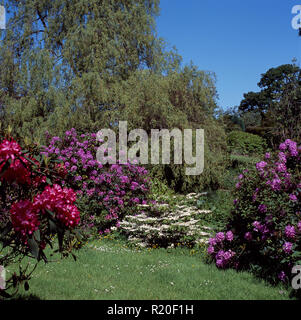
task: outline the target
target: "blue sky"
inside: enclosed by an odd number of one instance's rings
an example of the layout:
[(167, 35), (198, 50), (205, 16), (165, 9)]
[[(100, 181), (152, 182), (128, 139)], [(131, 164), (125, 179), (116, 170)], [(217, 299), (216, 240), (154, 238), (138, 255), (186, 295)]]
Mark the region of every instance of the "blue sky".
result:
[(291, 62), (293, 58), (301, 59), (301, 37), (298, 36), (298, 32), (292, 28), (291, 21), (294, 16), (291, 12), (293, 6), (301, 4), (301, 0), (294, 1), (290, 0), (254, 0), (250, 1), (236, 0), (161, 0), (161, 13), (157, 20), (157, 31), (159, 36), (163, 38), (172, 46), (176, 46), (178, 52), (183, 58), (183, 63), (188, 64), (191, 60), (202, 70), (209, 70), (215, 72), (217, 77), (217, 88), (219, 96), (218, 104), (225, 109), (239, 104), (243, 97), (243, 93), (250, 91), (259, 91), (257, 84), (260, 80), (260, 75), (270, 68)]

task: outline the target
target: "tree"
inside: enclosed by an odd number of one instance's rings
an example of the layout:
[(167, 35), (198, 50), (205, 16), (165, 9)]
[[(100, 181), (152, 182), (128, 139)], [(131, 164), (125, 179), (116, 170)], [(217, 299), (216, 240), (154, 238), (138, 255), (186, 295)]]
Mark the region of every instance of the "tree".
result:
[(269, 69), (267, 72), (261, 75), (261, 79), (258, 85), (262, 90), (259, 92), (249, 92), (244, 95), (244, 99), (240, 102), (239, 110), (244, 112), (249, 111), (255, 111), (260, 112), (262, 118), (265, 118), (267, 112), (272, 109), (275, 104), (280, 101), (280, 98), (286, 89), (289, 84), (293, 82), (299, 82), (301, 79), (300, 68), (293, 64), (286, 64), (278, 67)]
[(300, 97), (301, 69), (294, 64), (286, 64), (278, 67), (269, 69), (267, 72), (261, 75), (261, 79), (258, 85), (262, 90), (258, 92), (249, 92), (244, 95), (244, 99), (240, 102), (239, 111), (243, 114), (247, 113), (255, 115), (260, 115), (261, 119), (260, 126), (248, 126), (247, 131), (259, 134), (265, 136), (268, 140), (271, 146), (275, 146), (283, 139), (287, 138), (296, 139), (300, 139), (300, 119)]
[(155, 33), (154, 17), (158, 14), (158, 0), (98, 0), (86, 1), (82, 0), (26, 1), (8, 0), (7, 5), (12, 17), (8, 24), (6, 33), (0, 48), (1, 69), (0, 74), (0, 98), (5, 110), (3, 120), (13, 124), (15, 131), (34, 138), (41, 135), (45, 128), (62, 131), (80, 119), (81, 126), (94, 130), (102, 121), (102, 111), (112, 111), (117, 107), (112, 98), (111, 88), (117, 82), (128, 79), (132, 73), (139, 69), (149, 68), (155, 65), (155, 53), (159, 51)]

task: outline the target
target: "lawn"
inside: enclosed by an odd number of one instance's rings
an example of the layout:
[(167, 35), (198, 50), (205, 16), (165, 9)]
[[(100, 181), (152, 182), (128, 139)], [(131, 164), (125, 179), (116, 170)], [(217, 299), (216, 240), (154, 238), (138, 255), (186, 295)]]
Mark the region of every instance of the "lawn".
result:
[[(40, 263), (34, 273), (30, 283), (30, 291), (25, 291), (22, 287), (17, 298), (28, 299), (57, 300), (157, 300), (266, 300), (282, 300), (289, 299), (288, 291), (280, 286), (273, 287), (258, 279), (246, 272), (238, 273), (233, 270), (219, 271), (214, 265), (205, 263), (202, 259), (202, 254), (186, 248), (167, 249), (136, 249), (128, 246), (122, 241), (114, 239), (103, 239), (90, 242), (77, 252), (77, 261), (75, 262), (72, 257), (47, 264)], [(12, 273), (15, 266), (11, 266), (8, 271)]]

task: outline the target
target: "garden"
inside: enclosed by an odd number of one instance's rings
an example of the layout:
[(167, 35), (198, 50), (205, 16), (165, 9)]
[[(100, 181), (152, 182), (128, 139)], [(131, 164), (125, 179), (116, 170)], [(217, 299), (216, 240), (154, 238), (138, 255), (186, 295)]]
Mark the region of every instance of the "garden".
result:
[[(262, 77), (259, 92), (246, 94), (239, 107), (225, 111), (218, 108), (214, 74), (200, 70), (195, 65), (182, 66), (180, 56), (154, 33), (154, 17), (158, 15), (159, 1), (120, 1), (115, 6), (108, 0), (100, 7), (95, 0), (89, 4), (78, 1), (65, 5), (60, 1), (44, 2), (28, 1), (24, 2), (8, 1), (10, 9), (14, 14), (0, 43), (0, 136), (0, 265), (5, 269), (5, 276), (0, 277), (0, 299), (7, 300), (291, 300), (300, 299), (300, 290), (292, 288), (293, 268), (301, 264), (301, 156), (300, 125), (301, 69), (293, 63), (268, 70)], [(204, 172), (192, 177), (185, 174), (188, 164), (142, 164), (136, 161), (105, 163), (98, 160), (97, 153), (100, 147), (104, 154), (109, 154), (111, 149), (97, 133), (101, 128), (108, 128), (118, 135), (118, 121), (127, 121), (129, 130), (142, 127), (148, 134), (153, 128), (205, 129)], [(175, 144), (170, 143), (171, 151), (175, 151)], [(122, 141), (117, 140), (117, 148), (121, 147)]]

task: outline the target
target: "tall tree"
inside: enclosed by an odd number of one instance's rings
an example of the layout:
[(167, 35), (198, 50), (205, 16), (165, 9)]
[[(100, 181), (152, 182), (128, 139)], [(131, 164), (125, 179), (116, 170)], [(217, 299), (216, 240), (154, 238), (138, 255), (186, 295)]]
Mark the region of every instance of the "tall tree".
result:
[(158, 0), (94, 0), (90, 1), (80, 0), (56, 0), (52, 1), (38, 0), (7, 0), (8, 10), (12, 16), (9, 22), (4, 40), (0, 44), (0, 60), (3, 67), (0, 71), (0, 98), (5, 107), (6, 118), (13, 123), (16, 130), (33, 136), (37, 134), (36, 128), (43, 130), (51, 125), (64, 128), (68, 124), (73, 124), (84, 117), (83, 127), (94, 129), (98, 126), (101, 119), (100, 111), (113, 110), (117, 107), (111, 96), (110, 88), (117, 82), (128, 79), (133, 72), (140, 69), (149, 68), (155, 65), (156, 39), (154, 19), (158, 13)]
[(258, 85), (262, 90), (258, 92), (251, 92), (244, 94), (244, 98), (240, 104), (239, 109), (242, 114), (248, 113), (255, 115), (261, 114), (261, 123), (260, 127), (254, 128), (246, 128), (250, 131), (260, 133), (266, 135), (272, 145), (277, 145), (281, 139), (290, 138), (294, 138), (299, 139), (301, 136), (299, 130), (301, 123), (300, 113), (301, 103), (300, 105), (301, 69), (295, 63), (282, 65), (276, 68), (271, 68), (265, 73), (261, 75), (261, 79)]

